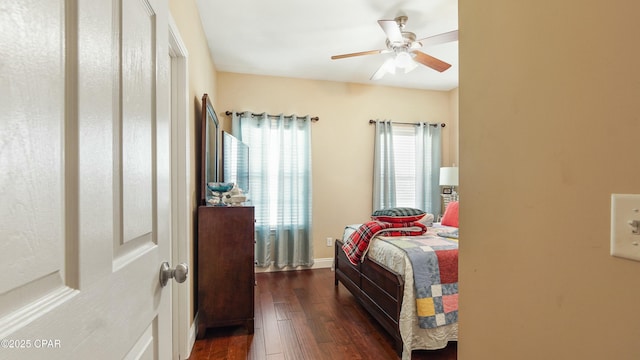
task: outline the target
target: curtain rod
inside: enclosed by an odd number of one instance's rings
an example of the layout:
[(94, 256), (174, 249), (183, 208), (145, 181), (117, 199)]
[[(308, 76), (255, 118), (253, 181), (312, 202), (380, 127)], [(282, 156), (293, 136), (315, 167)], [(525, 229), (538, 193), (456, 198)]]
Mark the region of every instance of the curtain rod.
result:
[[(417, 125), (420, 123), (416, 123), (398, 122), (390, 122), (394, 124), (411, 125)], [(376, 123), (376, 120), (369, 119), (369, 124), (373, 124)], [(439, 125), (436, 123), (428, 123), (429, 126), (433, 126), (436, 127)], [(441, 128), (442, 127), (444, 127), (447, 125), (444, 123), (440, 123)]]
[[(313, 122), (315, 122), (319, 121), (319, 117), (312, 117), (309, 119)], [(232, 115), (233, 114), (231, 111), (227, 111), (224, 113), (228, 116)], [(252, 116), (258, 116), (262, 115), (262, 113), (251, 113)], [(279, 117), (279, 115), (273, 115), (267, 114), (267, 116), (272, 117)], [(238, 116), (244, 114), (244, 112), (236, 112), (236, 116), (237, 114)], [(286, 118), (290, 118), (293, 116), (291, 115), (287, 116), (283, 116)]]

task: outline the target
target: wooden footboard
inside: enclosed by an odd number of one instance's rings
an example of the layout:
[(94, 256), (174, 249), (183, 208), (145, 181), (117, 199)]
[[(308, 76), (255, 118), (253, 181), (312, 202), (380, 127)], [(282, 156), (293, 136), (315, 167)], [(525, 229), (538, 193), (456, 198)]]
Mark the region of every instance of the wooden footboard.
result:
[(335, 287), (339, 281), (351, 292), (358, 301), (380, 324), (394, 339), (396, 352), (401, 356), (403, 345), (399, 330), (399, 321), (404, 289), (404, 282), (401, 275), (372, 260), (368, 259), (362, 263), (355, 265), (351, 264), (341, 248), (343, 244), (339, 239), (335, 241)]

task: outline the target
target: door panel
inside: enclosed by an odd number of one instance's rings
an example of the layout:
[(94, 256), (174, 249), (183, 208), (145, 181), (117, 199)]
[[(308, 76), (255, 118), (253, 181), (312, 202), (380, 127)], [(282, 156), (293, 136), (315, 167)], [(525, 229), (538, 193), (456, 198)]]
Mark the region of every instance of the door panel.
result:
[(120, 262), (129, 260), (138, 256), (137, 251), (156, 242), (154, 238), (153, 193), (154, 189), (153, 166), (155, 159), (155, 143), (153, 135), (155, 128), (154, 108), (156, 91), (154, 78), (156, 65), (154, 40), (155, 36), (155, 15), (150, 4), (144, 0), (124, 1), (116, 16), (116, 27), (122, 28), (122, 34), (116, 46), (116, 53), (121, 54), (118, 63), (118, 81), (121, 86), (118, 96), (119, 111), (117, 124), (118, 128), (117, 145), (120, 151), (119, 183), (122, 187), (115, 202), (121, 204), (119, 223), (120, 237), (114, 244), (117, 257), (116, 268)]
[(153, 40), (155, 36), (154, 26), (155, 16), (149, 3), (143, 0), (122, 1), (122, 8), (117, 17), (122, 27), (120, 70), (121, 95), (119, 99), (122, 107), (121, 115), (122, 165), (122, 194), (123, 244), (138, 239), (143, 243), (150, 241), (153, 223), (151, 214), (153, 182), (152, 173), (153, 156), (154, 104), (154, 76), (155, 62)]
[[(62, 40), (59, 35), (64, 30), (64, 17), (60, 13), (63, 3), (59, 1), (49, 1), (28, 12), (13, 14), (0, 11), (0, 21), (1, 25), (0, 48), (11, 55), (11, 61), (3, 57), (0, 61), (3, 94), (0, 98), (0, 107), (2, 111), (0, 150), (0, 192), (2, 197), (0, 211), (0, 263), (8, 271), (0, 271), (0, 319), (5, 319), (11, 314), (15, 315), (9, 322), (13, 325), (17, 322), (26, 322), (33, 318), (29, 314), (48, 306), (49, 302), (62, 294), (71, 292), (65, 281), (65, 260), (64, 255), (66, 248), (64, 215), (61, 211), (65, 194), (63, 188), (65, 177), (62, 167), (63, 162), (64, 78), (59, 70), (62, 66), (63, 52)], [(32, 24), (28, 32), (18, 31), (25, 23)], [(39, 106), (32, 106), (34, 97), (43, 99)], [(0, 338), (7, 334), (7, 330), (0, 326)]]
[(158, 279), (160, 264), (169, 259), (169, 158), (167, 28), (167, 3), (161, 0), (111, 0), (40, 1), (8, 0), (0, 4), (0, 47), (3, 51), (0, 67), (1, 87), (9, 93), (0, 97), (0, 144), (0, 300), (0, 339), (5, 339), (0, 350), (0, 359), (57, 359), (80, 358), (105, 359), (162, 359), (171, 357), (170, 286), (161, 289)]

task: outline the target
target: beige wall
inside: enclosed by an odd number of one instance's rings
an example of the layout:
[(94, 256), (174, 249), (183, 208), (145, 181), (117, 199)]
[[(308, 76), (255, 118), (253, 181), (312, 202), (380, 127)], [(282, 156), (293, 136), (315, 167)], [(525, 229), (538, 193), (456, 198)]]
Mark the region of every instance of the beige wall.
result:
[(248, 75), (220, 72), (218, 76), (219, 98), (217, 111), (226, 130), (230, 130), (230, 118), (222, 114), (228, 110), (292, 114), (317, 116), (321, 119), (313, 125), (312, 134), (313, 192), (313, 227), (314, 255), (316, 259), (333, 257), (333, 248), (326, 246), (325, 237), (341, 237), (345, 224), (366, 222), (372, 210), (373, 139), (374, 127), (367, 122), (376, 118), (410, 122), (424, 121), (445, 123), (443, 150), (443, 159), (457, 158), (457, 149), (453, 149), (450, 139), (457, 126), (457, 119), (451, 108), (457, 108), (457, 92), (447, 92), (416, 90), (333, 82)]
[[(191, 221), (194, 225), (191, 230), (195, 230), (198, 201), (197, 191), (200, 179), (198, 178), (196, 169), (200, 167), (196, 157), (199, 151), (195, 151), (199, 143), (201, 100), (204, 93), (208, 93), (211, 97), (214, 107), (217, 101), (217, 73), (207, 45), (197, 8), (194, 0), (169, 0), (171, 14), (188, 51), (189, 93), (189, 116), (187, 120), (189, 124), (190, 143), (193, 150), (190, 157), (191, 179), (189, 186), (192, 202), (192, 208)], [(195, 291), (193, 277), (189, 278), (193, 298)], [(193, 246), (194, 235), (192, 231), (190, 238), (185, 240)], [(193, 253), (189, 262), (193, 270), (194, 263)], [(190, 313), (192, 319), (194, 314)]]
[(640, 169), (638, 165), (640, 124), (640, 48), (635, 45), (640, 31), (640, 2), (628, 1), (588, 2), (580, 0), (550, 1), (460, 0), (460, 193), (462, 200), (460, 215), (460, 329), (459, 358), (463, 360), (510, 359), (640, 359), (640, 312), (634, 310), (640, 302), (640, 289), (636, 276), (640, 275), (640, 263), (612, 257), (609, 253), (610, 193), (640, 193)]

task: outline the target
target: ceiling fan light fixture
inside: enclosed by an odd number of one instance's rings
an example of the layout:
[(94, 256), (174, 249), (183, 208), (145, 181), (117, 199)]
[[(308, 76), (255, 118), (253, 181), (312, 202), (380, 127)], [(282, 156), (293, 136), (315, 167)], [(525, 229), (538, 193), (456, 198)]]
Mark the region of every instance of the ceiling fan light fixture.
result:
[(402, 52), (398, 52), (395, 58), (394, 62), (395, 66), (399, 68), (406, 69), (411, 66), (415, 63), (409, 53), (405, 51), (400, 51)]
[(410, 72), (416, 68), (417, 68), (419, 64), (412, 58), (410, 64), (404, 68), (404, 72), (405, 74)]
[(383, 67), (386, 73), (395, 74), (396, 70), (395, 61), (394, 59), (388, 59), (383, 65)]

